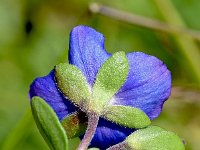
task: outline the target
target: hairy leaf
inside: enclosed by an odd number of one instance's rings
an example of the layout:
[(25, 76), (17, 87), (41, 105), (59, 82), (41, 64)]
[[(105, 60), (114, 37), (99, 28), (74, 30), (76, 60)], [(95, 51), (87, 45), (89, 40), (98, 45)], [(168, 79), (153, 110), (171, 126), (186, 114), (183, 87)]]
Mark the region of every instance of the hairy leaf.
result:
[(95, 101), (96, 105), (97, 108), (102, 109), (106, 104), (120, 88), (123, 84), (125, 81), (127, 77), (129, 68), (128, 61), (124, 52), (117, 52), (111, 56), (102, 66), (99, 71), (97, 75), (93, 90), (93, 97)]
[(106, 112), (104, 116), (107, 120), (109, 120), (126, 127), (133, 128), (143, 128), (149, 125), (150, 125), (151, 122), (147, 115), (142, 111), (140, 109), (128, 106), (113, 105), (106, 108)]
[(61, 63), (55, 67), (55, 71), (56, 81), (59, 88), (63, 94), (73, 102), (78, 105), (81, 106), (84, 104), (84, 106), (86, 106), (90, 96), (90, 88), (88, 84), (86, 79), (80, 70), (75, 66), (65, 63)]
[(148, 128), (142, 129), (136, 131), (126, 138), (126, 141), (130, 147), (134, 150), (183, 150), (185, 149), (183, 144), (181, 140), (175, 133), (168, 131), (156, 126), (149, 126)]

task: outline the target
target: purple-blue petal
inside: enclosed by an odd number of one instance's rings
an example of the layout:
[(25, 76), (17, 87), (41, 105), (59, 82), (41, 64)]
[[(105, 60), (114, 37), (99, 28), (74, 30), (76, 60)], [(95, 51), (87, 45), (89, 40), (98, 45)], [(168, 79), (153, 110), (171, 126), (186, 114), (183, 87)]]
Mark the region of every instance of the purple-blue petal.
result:
[(69, 63), (75, 65), (80, 69), (87, 79), (89, 84), (92, 86), (94, 82), (97, 73), (99, 69), (102, 65), (110, 56), (111, 55), (105, 51), (104, 46), (104, 36), (100, 33), (93, 29), (89, 27), (81, 25), (74, 28), (73, 29), (70, 34), (69, 56)]
[(157, 117), (160, 113), (162, 109), (163, 103), (167, 100), (170, 95), (171, 89), (171, 74), (164, 63), (158, 59), (156, 57), (145, 54), (141, 52), (132, 52), (134, 53), (129, 53), (128, 52), (127, 57), (129, 61), (129, 74), (127, 80), (115, 96), (113, 102), (112, 100), (112, 104), (121, 105), (126, 105), (134, 107), (136, 107), (142, 110), (149, 116), (151, 120)]
[(33, 96), (38, 96), (44, 99), (53, 109), (56, 113), (59, 119), (61, 120), (76, 109), (74, 105), (59, 92), (54, 80), (55, 76), (54, 75), (54, 70), (47, 75), (47, 76), (36, 78), (30, 86), (29, 94), (30, 98), (35, 97)]
[(90, 147), (97, 147), (101, 149), (102, 150), (104, 150), (111, 146), (121, 142), (130, 134), (135, 130), (127, 128), (118, 125), (109, 121), (106, 120), (102, 118), (100, 118), (99, 123), (94, 136), (91, 142)]

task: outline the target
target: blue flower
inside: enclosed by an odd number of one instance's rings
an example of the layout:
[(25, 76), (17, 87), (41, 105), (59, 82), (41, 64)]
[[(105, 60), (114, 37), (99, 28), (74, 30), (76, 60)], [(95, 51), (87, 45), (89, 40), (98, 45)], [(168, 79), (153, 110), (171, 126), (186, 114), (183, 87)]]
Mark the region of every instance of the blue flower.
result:
[[(113, 97), (111, 101), (113, 105), (123, 105), (130, 106), (138, 108), (142, 110), (148, 115), (151, 120), (155, 118), (159, 115), (162, 110), (163, 103), (167, 100), (170, 94), (171, 88), (171, 75), (165, 64), (161, 61), (155, 57), (145, 54), (141, 52), (134, 52), (126, 54), (129, 62), (129, 73), (126, 81), (117, 93)], [(89, 27), (85, 26), (77, 26), (72, 30), (70, 35), (69, 54), (69, 63), (78, 67), (82, 72), (85, 76), (90, 86), (92, 87), (95, 81), (95, 78), (99, 69), (102, 65), (111, 55), (105, 50), (104, 45), (104, 38), (102, 34)], [(77, 110), (77, 109), (69, 100), (65, 98), (63, 94), (59, 92), (59, 90), (54, 79), (55, 77), (53, 69), (47, 76), (36, 78), (31, 85), (29, 93), (31, 99), (34, 96), (38, 96), (42, 98), (53, 108), (57, 115), (60, 120), (61, 120), (69, 114)], [(134, 129), (125, 128), (104, 119), (101, 117), (95, 134), (90, 146), (105, 149), (112, 145), (116, 144), (124, 140)]]

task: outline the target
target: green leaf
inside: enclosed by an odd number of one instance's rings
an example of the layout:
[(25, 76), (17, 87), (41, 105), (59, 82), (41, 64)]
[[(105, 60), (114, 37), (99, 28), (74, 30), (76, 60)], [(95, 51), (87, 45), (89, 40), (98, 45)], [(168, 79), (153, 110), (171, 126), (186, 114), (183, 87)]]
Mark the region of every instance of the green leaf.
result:
[(149, 126), (148, 128), (142, 129), (136, 131), (126, 138), (126, 140), (125, 140), (128, 144), (133, 150), (185, 150), (184, 145), (180, 138), (174, 133), (169, 131), (167, 131), (159, 127), (155, 126)]
[(120, 88), (123, 84), (125, 81), (127, 77), (129, 68), (128, 61), (124, 52), (117, 52), (111, 56), (102, 66), (99, 71), (97, 75), (93, 90), (93, 97), (95, 101), (96, 105), (94, 106), (101, 111), (101, 110), (106, 104)]
[(82, 117), (83, 115), (77, 112), (75, 112), (69, 115), (65, 118), (61, 121), (63, 122), (61, 122), (66, 132), (68, 138), (73, 138), (77, 137), (81, 135), (86, 131), (87, 125), (87, 119), (84, 115), (84, 117)]
[(61, 63), (55, 67), (55, 71), (56, 81), (59, 88), (66, 97), (68, 97), (71, 101), (80, 106), (86, 107), (88, 105), (88, 101), (90, 98), (90, 87), (86, 79), (80, 70), (75, 66), (65, 63)]
[(52, 150), (68, 150), (68, 139), (64, 129), (63, 128), (54, 111), (53, 110), (42, 98), (38, 97), (33, 97), (31, 103), (32, 113), (36, 123), (39, 130), (46, 142)]
[(140, 109), (128, 106), (112, 105), (114, 106), (110, 106), (106, 107), (104, 116), (102, 117), (106, 118), (106, 119), (121, 125), (126, 127), (133, 128), (143, 128), (149, 125), (150, 125), (151, 122), (148, 116), (142, 111)]

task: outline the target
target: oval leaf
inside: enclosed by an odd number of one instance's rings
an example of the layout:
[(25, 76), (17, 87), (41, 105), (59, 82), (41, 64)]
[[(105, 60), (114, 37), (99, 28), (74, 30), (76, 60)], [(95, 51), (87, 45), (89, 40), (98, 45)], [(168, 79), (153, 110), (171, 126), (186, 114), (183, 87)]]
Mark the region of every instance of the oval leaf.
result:
[(64, 95), (70, 100), (76, 104), (80, 106), (87, 106), (88, 103), (86, 102), (89, 100), (90, 94), (90, 89), (89, 84), (88, 84), (86, 79), (80, 70), (75, 66), (65, 63), (61, 63), (55, 67), (55, 71), (56, 81), (59, 88)]
[(102, 109), (108, 101), (112, 98), (114, 94), (118, 91), (125, 81), (127, 77), (129, 68), (128, 61), (124, 52), (117, 52), (114, 54), (103, 64), (98, 73), (96, 79), (93, 89), (93, 97), (95, 101), (96, 105), (97, 108)]
[(68, 138), (73, 138), (77, 137), (81, 135), (86, 131), (87, 125), (87, 118), (82, 116), (85, 116), (77, 112), (75, 112), (69, 115), (65, 118), (61, 122), (66, 132)]
[(65, 133), (65, 131), (59, 121), (54, 111), (53, 110), (42, 98), (38, 97), (34, 96), (36, 97), (33, 97), (31, 103), (32, 113), (36, 123), (39, 130), (46, 142), (52, 150), (67, 150), (68, 148), (68, 141), (67, 136)]
[(126, 127), (133, 128), (143, 128), (149, 125), (150, 125), (151, 122), (148, 116), (142, 111), (140, 109), (128, 106), (113, 105), (113, 106), (106, 107), (105, 114), (102, 116), (106, 119), (121, 125)]
[(183, 144), (181, 140), (175, 133), (168, 131), (156, 126), (149, 126), (149, 127), (135, 131), (135, 132), (126, 138), (126, 139), (127, 144), (132, 148), (130, 149), (136, 150), (134, 149), (141, 150), (183, 150), (185, 149)]

